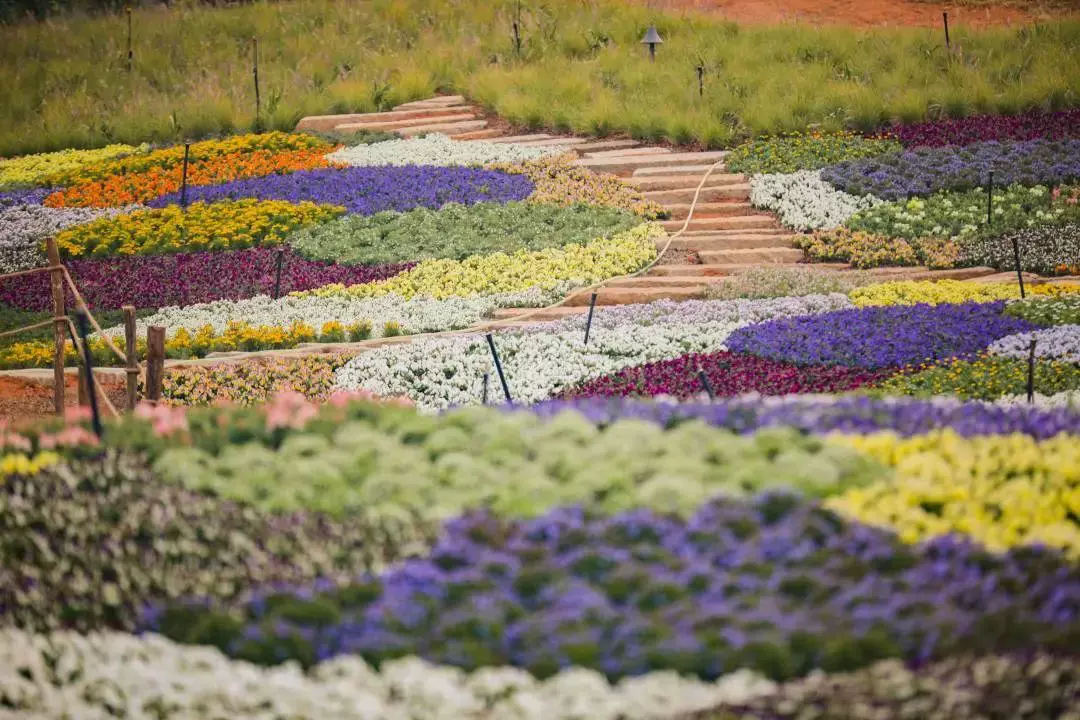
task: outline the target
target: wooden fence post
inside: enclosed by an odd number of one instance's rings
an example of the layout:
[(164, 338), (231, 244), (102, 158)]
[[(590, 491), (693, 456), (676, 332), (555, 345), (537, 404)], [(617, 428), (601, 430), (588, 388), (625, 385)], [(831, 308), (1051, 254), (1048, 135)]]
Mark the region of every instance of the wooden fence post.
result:
[(125, 334), (125, 353), (127, 358), (126, 371), (127, 409), (133, 412), (137, 403), (137, 390), (139, 370), (137, 354), (135, 306), (125, 305), (122, 309), (124, 318)]
[(146, 386), (145, 394), (147, 400), (157, 404), (161, 397), (163, 385), (165, 346), (165, 328), (161, 326), (150, 326), (147, 331)]
[(53, 311), (54, 339), (55, 343), (53, 364), (54, 374), (54, 409), (57, 414), (63, 414), (65, 407), (65, 372), (66, 330), (68, 321), (65, 308), (65, 296), (63, 284), (63, 274), (60, 268), (60, 256), (54, 238), (50, 237), (46, 240), (47, 260), (54, 269), (50, 271), (50, 276), (53, 305)]

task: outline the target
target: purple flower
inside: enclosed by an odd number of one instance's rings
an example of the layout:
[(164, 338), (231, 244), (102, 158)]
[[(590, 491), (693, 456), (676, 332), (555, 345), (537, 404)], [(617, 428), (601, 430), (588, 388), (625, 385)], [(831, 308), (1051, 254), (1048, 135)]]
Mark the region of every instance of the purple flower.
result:
[[(360, 284), (389, 278), (411, 267), (413, 263), (374, 265), (341, 265), (305, 259), (286, 245), (279, 248), (264, 247), (225, 252), (202, 252), (69, 260), (67, 265), (85, 300), (94, 309), (116, 309), (130, 303), (141, 309), (178, 305), (187, 305), (224, 299), (238, 300), (274, 292), (277, 260), (281, 252), (281, 294), (315, 288), (334, 283)], [(0, 285), (0, 303), (19, 309), (42, 311), (51, 308), (49, 277), (46, 273), (12, 278)]]
[(931, 305), (890, 306), (857, 308), (816, 315), (777, 319), (737, 329), (728, 339), (727, 345), (730, 350), (798, 364), (836, 364), (854, 367), (873, 368), (897, 367), (957, 357), (972, 357), (1000, 338), (1034, 329), (1027, 321), (1002, 315), (1004, 302)]
[(41, 205), (44, 199), (55, 191), (55, 188), (30, 188), (28, 189), (20, 189), (0, 192), (0, 208), (21, 205)]
[[(239, 180), (220, 184), (188, 188), (188, 202), (249, 198), (298, 202), (304, 201), (345, 206), (350, 213), (369, 215), (386, 210), (405, 211), (418, 207), (436, 209), (447, 203), (505, 202), (526, 199), (533, 191), (533, 183), (524, 175), (464, 167), (408, 166), (387, 166), (381, 167), (328, 168)], [(180, 202), (180, 193), (171, 193), (149, 202), (149, 206), (159, 208)]]
[(997, 115), (981, 115), (911, 124), (898, 124), (887, 128), (886, 132), (894, 136), (906, 147), (927, 146), (962, 145), (991, 140), (1053, 140), (1080, 137), (1080, 109), (1048, 113), (1033, 111), (1013, 116)]

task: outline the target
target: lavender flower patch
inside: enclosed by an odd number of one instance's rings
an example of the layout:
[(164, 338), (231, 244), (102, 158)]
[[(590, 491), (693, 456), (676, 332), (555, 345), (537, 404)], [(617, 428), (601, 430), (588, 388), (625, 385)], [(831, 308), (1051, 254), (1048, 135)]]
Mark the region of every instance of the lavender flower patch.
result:
[(1031, 341), (1035, 341), (1035, 357), (1042, 359), (1057, 360), (1073, 363), (1080, 363), (1080, 325), (1061, 325), (1045, 329), (1004, 337), (993, 343), (989, 348), (991, 353), (1008, 357), (1019, 358), (1029, 358)]
[(907, 546), (891, 533), (849, 521), (791, 495), (766, 494), (747, 502), (720, 498), (704, 506), (688, 521), (643, 510), (605, 517), (577, 508), (560, 508), (536, 519), (512, 521), (475, 511), (449, 523), (428, 558), (409, 560), (380, 576), (366, 575), (345, 586), (325, 582), (294, 589), (276, 588), (258, 594), (231, 616), (199, 601), (157, 608), (144, 615), (142, 628), (193, 644), (215, 644), (232, 656), (271, 666), (292, 659), (308, 666), (337, 655), (359, 654), (373, 663), (408, 654), (469, 669), (509, 663), (544, 679), (571, 665), (595, 669), (613, 679), (665, 668), (710, 679), (746, 667), (783, 680), (815, 669), (846, 672), (891, 657), (920, 662), (951, 653), (1046, 649), (1067, 650), (1080, 631), (1080, 570), (1052, 551), (1031, 547), (994, 556), (970, 541), (947, 535), (919, 546)]
[(1029, 186), (1041, 184), (1056, 184), (1080, 178), (1080, 140), (1071, 139), (1058, 141), (1036, 140), (1021, 142), (985, 142), (959, 147), (921, 148), (900, 153), (841, 162), (822, 170), (821, 178), (846, 193), (858, 196), (870, 194), (886, 200), (899, 200), (914, 196), (925, 196), (941, 190), (964, 190), (985, 186), (990, 172), (994, 172), (994, 183), (1002, 186), (1014, 184)]
[(49, 195), (56, 191), (57, 188), (26, 188), (0, 192), (0, 209), (22, 205), (41, 205), (44, 199)]
[[(46, 238), (65, 228), (91, 221), (99, 217), (130, 212), (132, 208), (91, 209), (87, 208), (50, 208), (28, 202), (7, 206), (0, 202), (0, 273), (15, 272), (45, 265), (46, 261), (41, 245)], [(0, 286), (0, 292), (9, 292), (22, 278), (9, 281)], [(36, 192), (32, 191), (14, 191), (5, 195)], [(48, 297), (48, 282), (47, 277), (44, 281), (45, 292)], [(37, 310), (52, 306), (47, 301)]]
[[(273, 293), (279, 252), (281, 260), (280, 294), (308, 290), (335, 283), (360, 284), (386, 279), (412, 267), (412, 263), (349, 266), (306, 259), (287, 247), (275, 248), (255, 248), (226, 252), (203, 252), (79, 259), (69, 261), (67, 265), (84, 298), (94, 309), (115, 309), (129, 303), (142, 309), (210, 302), (223, 299), (239, 300)], [(14, 308), (28, 310), (47, 310), (52, 306), (48, 275), (42, 274), (13, 278), (0, 285), (0, 302)]]
[(1055, 140), (1080, 137), (1080, 109), (1047, 113), (1034, 111), (1012, 116), (996, 115), (981, 115), (911, 124), (898, 124), (889, 127), (885, 132), (900, 141), (905, 147), (962, 145), (995, 140), (1002, 141), (1009, 140), (1020, 141), (1040, 139)]
[(1037, 328), (1024, 320), (1002, 315), (1004, 302), (930, 306), (924, 305), (871, 307), (837, 311), (818, 315), (783, 318), (737, 329), (727, 339), (727, 349), (748, 354), (805, 365), (834, 364), (868, 368), (897, 367), (957, 357), (964, 358), (972, 357), (1000, 338)]
[(623, 418), (635, 418), (669, 427), (688, 420), (698, 420), (742, 434), (768, 427), (793, 427), (807, 433), (824, 434), (835, 432), (865, 434), (886, 430), (908, 437), (947, 427), (965, 437), (1020, 433), (1041, 440), (1063, 433), (1080, 434), (1080, 411), (1064, 407), (1042, 408), (1021, 403), (1002, 406), (977, 401), (966, 402), (953, 398), (872, 397), (859, 395), (839, 396), (793, 396), (771, 397), (748, 395), (702, 403), (652, 402), (632, 399), (596, 398), (545, 401), (527, 408), (506, 405), (506, 410), (534, 412), (542, 417), (552, 417), (567, 411), (578, 412), (598, 425), (607, 425)]
[[(308, 201), (345, 206), (350, 213), (369, 215), (386, 210), (405, 211), (420, 207), (436, 209), (448, 203), (506, 202), (526, 199), (535, 187), (527, 176), (477, 168), (422, 166), (402, 166), (398, 167), (359, 167), (342, 169), (328, 168), (239, 180), (221, 184), (188, 188), (188, 202), (249, 198), (295, 202)], [(159, 208), (180, 202), (180, 193), (170, 193), (150, 202), (149, 206)]]

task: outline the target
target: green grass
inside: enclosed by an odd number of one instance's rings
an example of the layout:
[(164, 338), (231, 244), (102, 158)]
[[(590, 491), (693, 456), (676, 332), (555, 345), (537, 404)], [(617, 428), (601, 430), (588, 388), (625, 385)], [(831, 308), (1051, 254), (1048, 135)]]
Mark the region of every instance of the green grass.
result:
[[(953, 27), (954, 53), (945, 52), (938, 29), (854, 29), (787, 24), (773, 27), (742, 27), (704, 16), (666, 13), (614, 0), (544, 0), (523, 3), (524, 50), (521, 59), (514, 56), (510, 30), (514, 4), (511, 0), (301, 0), (220, 8), (155, 8), (134, 11), (135, 70), (126, 74), (124, 15), (67, 17), (0, 28), (0, 155), (100, 145), (110, 141), (171, 141), (255, 127), (251, 38), (258, 35), (263, 127), (289, 129), (303, 115), (380, 110), (442, 90), (462, 91), (518, 125), (602, 134), (623, 131), (638, 137), (725, 146), (750, 136), (815, 127), (869, 129), (885, 121), (1080, 105), (1080, 21), (976, 31)], [(638, 39), (654, 18), (665, 41), (652, 65)], [(705, 97), (698, 97), (695, 67), (700, 59), (706, 66)]]

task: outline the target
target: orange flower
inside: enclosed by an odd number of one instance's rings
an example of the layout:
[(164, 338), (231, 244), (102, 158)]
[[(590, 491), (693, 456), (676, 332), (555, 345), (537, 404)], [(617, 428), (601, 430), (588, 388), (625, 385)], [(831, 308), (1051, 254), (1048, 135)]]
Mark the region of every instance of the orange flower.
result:
[[(50, 207), (115, 207), (145, 202), (165, 194), (178, 191), (182, 183), (182, 165), (166, 168), (154, 168), (135, 173), (113, 175), (101, 180), (82, 183), (49, 195), (43, 203)], [(284, 152), (265, 150), (231, 153), (217, 156), (193, 163), (188, 167), (188, 186), (216, 184), (244, 178), (252, 178), (331, 166), (325, 155), (334, 148), (311, 148)]]

